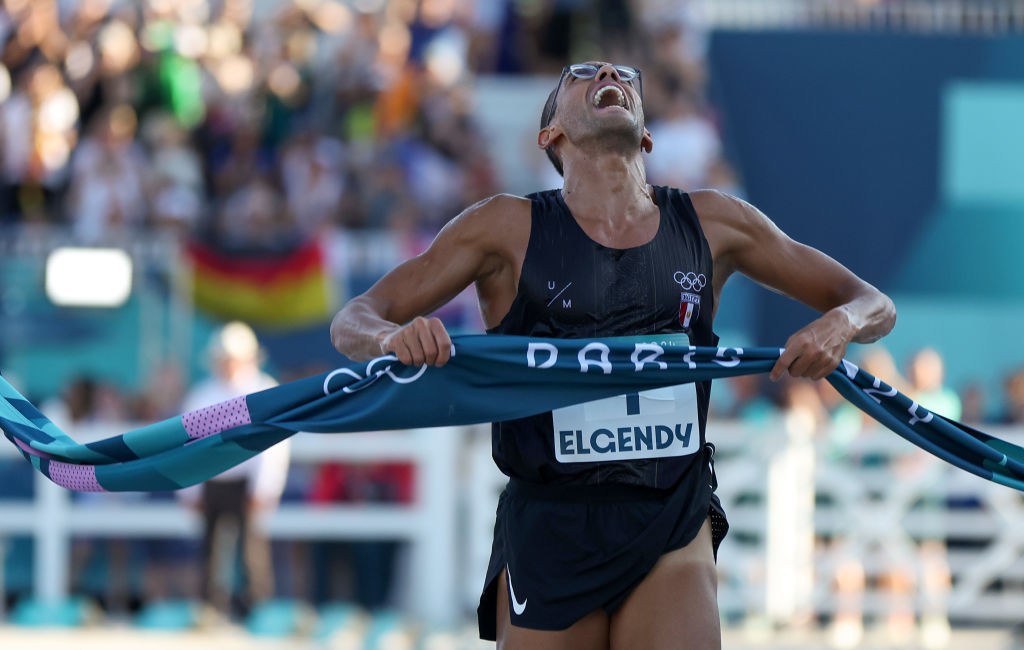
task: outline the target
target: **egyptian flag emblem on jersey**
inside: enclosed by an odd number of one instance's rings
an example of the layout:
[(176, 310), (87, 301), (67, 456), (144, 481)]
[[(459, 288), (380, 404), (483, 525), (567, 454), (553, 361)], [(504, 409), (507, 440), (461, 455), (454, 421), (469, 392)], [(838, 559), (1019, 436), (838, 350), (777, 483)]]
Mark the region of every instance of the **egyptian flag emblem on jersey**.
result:
[(696, 319), (699, 315), (700, 305), (701, 299), (699, 294), (685, 292), (681, 292), (681, 298), (679, 316), (680, 325), (685, 329), (689, 329), (692, 321)]

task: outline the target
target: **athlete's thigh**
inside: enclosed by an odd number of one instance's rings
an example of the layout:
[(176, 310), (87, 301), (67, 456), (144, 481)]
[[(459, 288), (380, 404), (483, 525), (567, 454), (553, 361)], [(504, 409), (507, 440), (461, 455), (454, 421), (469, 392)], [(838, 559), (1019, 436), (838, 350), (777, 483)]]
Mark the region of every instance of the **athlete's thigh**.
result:
[(647, 650), (716, 650), (721, 648), (721, 634), (717, 600), (717, 575), (713, 551), (710, 521), (705, 521), (696, 538), (686, 546), (661, 556), (651, 571), (616, 611), (611, 615), (610, 630), (611, 649), (616, 650), (642, 649)]
[(504, 569), (498, 577), (497, 606), (497, 650), (607, 650), (609, 618), (605, 611), (600, 609), (594, 611), (564, 630), (552, 631), (537, 630), (515, 626), (510, 622), (507, 580)]

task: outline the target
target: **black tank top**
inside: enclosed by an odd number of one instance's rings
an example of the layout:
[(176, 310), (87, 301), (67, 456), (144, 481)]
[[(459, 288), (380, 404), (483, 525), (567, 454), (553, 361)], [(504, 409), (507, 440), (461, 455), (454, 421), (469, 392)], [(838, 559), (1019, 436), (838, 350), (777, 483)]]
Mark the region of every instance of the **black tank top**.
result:
[[(528, 195), (532, 203), (531, 232), (516, 296), (505, 318), (487, 333), (557, 338), (589, 338), (686, 332), (693, 346), (717, 346), (718, 338), (713, 332), (712, 255), (689, 196), (678, 189), (655, 186), (655, 198), (660, 211), (659, 229), (650, 243), (627, 249), (611, 249), (593, 241), (576, 222), (558, 189)], [(691, 465), (706, 458), (702, 452), (670, 457), (593, 462), (558, 462), (551, 412), (492, 425), (492, 454), (499, 469), (509, 476), (531, 482), (549, 484), (622, 484), (661, 488), (672, 487)], [(700, 441), (699, 450), (703, 450), (711, 381), (696, 383), (696, 401)], [(586, 440), (566, 440), (569, 445), (587, 446)]]

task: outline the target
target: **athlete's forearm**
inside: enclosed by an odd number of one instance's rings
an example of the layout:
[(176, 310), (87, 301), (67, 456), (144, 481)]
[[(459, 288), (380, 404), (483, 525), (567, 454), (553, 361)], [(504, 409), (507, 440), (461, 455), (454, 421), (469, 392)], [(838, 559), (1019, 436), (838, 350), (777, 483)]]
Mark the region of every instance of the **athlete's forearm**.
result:
[(355, 361), (366, 361), (382, 355), (381, 344), (388, 335), (399, 329), (400, 325), (387, 320), (381, 315), (382, 311), (374, 300), (364, 295), (352, 299), (338, 312), (332, 321), (330, 329), (332, 343), (338, 351)]
[(858, 343), (871, 343), (878, 340), (890, 332), (894, 328), (896, 317), (896, 310), (893, 302), (888, 296), (869, 286), (849, 301), (833, 310), (842, 314), (847, 320), (851, 329), (850, 341)]
[[(776, 382), (787, 370), (791, 376), (821, 379), (836, 368), (845, 354), (849, 342), (869, 343), (879, 339), (891, 330), (895, 322), (895, 307), (889, 298), (866, 283), (854, 278), (854, 282), (848, 283), (837, 291), (834, 302), (836, 306), (824, 312), (821, 316), (789, 337), (783, 351), (769, 375)], [(844, 288), (853, 286), (847, 294)]]

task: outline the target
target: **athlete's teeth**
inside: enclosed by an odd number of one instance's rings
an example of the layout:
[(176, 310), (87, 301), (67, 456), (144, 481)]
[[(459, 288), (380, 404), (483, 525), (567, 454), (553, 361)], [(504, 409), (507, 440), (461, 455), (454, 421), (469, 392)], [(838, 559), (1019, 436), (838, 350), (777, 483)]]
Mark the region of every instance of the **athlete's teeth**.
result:
[(604, 94), (610, 91), (615, 92), (618, 106), (625, 106), (625, 99), (621, 90), (614, 86), (605, 86), (596, 93), (593, 100), (593, 106), (599, 107)]

